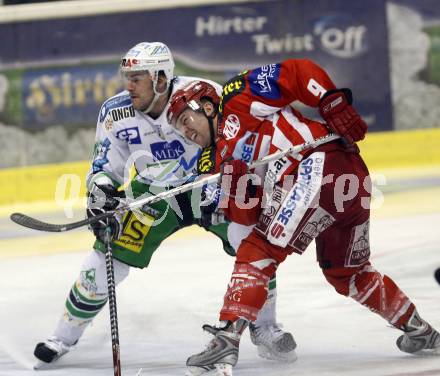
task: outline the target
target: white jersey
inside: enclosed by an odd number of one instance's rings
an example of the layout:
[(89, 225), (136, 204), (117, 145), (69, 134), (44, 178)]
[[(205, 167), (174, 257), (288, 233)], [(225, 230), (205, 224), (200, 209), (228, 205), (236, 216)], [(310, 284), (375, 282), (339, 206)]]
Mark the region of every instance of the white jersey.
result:
[[(87, 186), (90, 187), (91, 178), (103, 172), (120, 184), (127, 180), (129, 169), (134, 165), (138, 174), (137, 179), (148, 184), (179, 186), (196, 174), (197, 160), (201, 150), (199, 146), (185, 139), (174, 131), (166, 118), (169, 102), (161, 115), (156, 119), (151, 118), (148, 114), (133, 109), (131, 100), (128, 91), (124, 91), (105, 101), (101, 108), (97, 124), (95, 150), (92, 165), (87, 178)], [(172, 94), (190, 82), (200, 78), (188, 77), (178, 77), (173, 80)], [(221, 94), (221, 86), (209, 80), (205, 80), (216, 87), (217, 91)]]

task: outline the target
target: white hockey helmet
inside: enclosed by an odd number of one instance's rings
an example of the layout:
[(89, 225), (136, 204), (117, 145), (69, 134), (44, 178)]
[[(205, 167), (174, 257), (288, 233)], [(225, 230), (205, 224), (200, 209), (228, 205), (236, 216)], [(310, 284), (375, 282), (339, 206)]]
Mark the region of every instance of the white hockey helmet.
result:
[(160, 71), (163, 71), (167, 79), (168, 85), (174, 77), (174, 66), (175, 68), (174, 60), (169, 48), (164, 43), (158, 42), (141, 42), (130, 49), (124, 56), (121, 61), (121, 72), (124, 73), (139, 71), (148, 71), (152, 77), (153, 81), (157, 82), (158, 75)]

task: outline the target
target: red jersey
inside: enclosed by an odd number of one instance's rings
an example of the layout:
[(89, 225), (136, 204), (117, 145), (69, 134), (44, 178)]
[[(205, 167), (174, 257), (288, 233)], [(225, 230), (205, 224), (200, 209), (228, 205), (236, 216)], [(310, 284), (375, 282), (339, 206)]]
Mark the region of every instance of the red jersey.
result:
[[(217, 172), (222, 161), (230, 158), (243, 160), (247, 162), (260, 159), (266, 155), (298, 145), (328, 135), (329, 131), (324, 124), (304, 117), (289, 105), (296, 100), (308, 106), (317, 107), (322, 96), (326, 91), (337, 88), (324, 70), (310, 60), (296, 59), (290, 59), (281, 63), (266, 65), (243, 73), (230, 80), (224, 85), (219, 107), (218, 137), (216, 143), (215, 168)], [(300, 162), (292, 157), (286, 157), (268, 164), (267, 169), (273, 176), (273, 183), (280, 181), (287, 174), (291, 174)], [(249, 225), (249, 221), (244, 221), (234, 215), (228, 215), (232, 220)], [(233, 206), (227, 212), (235, 211)]]
[(283, 150), (323, 136), (329, 133), (326, 127), (321, 123), (306, 118), (298, 111), (289, 106), (293, 101), (299, 101), (308, 106), (317, 107), (323, 94), (330, 89), (335, 89), (335, 85), (324, 70), (309, 60), (297, 59), (290, 59), (281, 63), (263, 66), (243, 73), (233, 78), (224, 85), (219, 108), (219, 115), (217, 149), (217, 163), (229, 157), (249, 162), (262, 157), (277, 150)]

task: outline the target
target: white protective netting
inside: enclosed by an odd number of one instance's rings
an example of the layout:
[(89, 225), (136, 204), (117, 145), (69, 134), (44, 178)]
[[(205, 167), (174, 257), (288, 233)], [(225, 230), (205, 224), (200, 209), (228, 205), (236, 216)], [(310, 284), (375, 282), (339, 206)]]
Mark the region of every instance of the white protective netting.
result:
[(51, 127), (39, 132), (31, 133), (25, 131), (16, 126), (7, 126), (0, 123), (0, 148), (2, 155), (0, 159), (0, 168), (41, 164), (48, 163), (55, 163), (90, 159), (92, 155), (95, 136), (95, 129), (82, 129), (70, 134), (64, 127), (58, 126)]
[(420, 72), (426, 67), (430, 40), (428, 36), (423, 30), (424, 23), (420, 14), (410, 8), (392, 3), (387, 4), (390, 49), (392, 96), (394, 111), (394, 120), (395, 128), (399, 130), (435, 127), (440, 127), (440, 87), (423, 81), (419, 76)]

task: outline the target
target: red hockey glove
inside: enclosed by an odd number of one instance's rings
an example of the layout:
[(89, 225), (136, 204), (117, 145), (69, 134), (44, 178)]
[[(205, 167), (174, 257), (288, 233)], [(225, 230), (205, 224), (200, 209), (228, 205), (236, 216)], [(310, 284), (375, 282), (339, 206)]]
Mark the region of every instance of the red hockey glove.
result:
[(262, 187), (254, 184), (253, 175), (249, 175), (247, 179), (238, 180), (243, 176), (246, 176), (249, 172), (248, 165), (244, 162), (240, 160), (232, 160), (223, 163), (221, 167), (221, 188), (228, 200), (227, 207), (224, 207), (224, 212), (227, 218), (231, 221), (246, 225), (256, 224), (262, 207), (259, 205), (262, 195)]
[(364, 121), (352, 106), (352, 94), (350, 89), (343, 88), (345, 89), (328, 90), (321, 99), (319, 105), (319, 111), (322, 117), (326, 122), (328, 126), (332, 131), (346, 139), (350, 144), (364, 139), (367, 129), (367, 125)]
[(230, 187), (229, 192), (224, 191), (230, 198), (234, 199), (237, 193), (237, 189), (240, 188), (239, 191), (240, 194), (246, 195), (247, 185), (246, 181), (246, 186), (242, 187), (238, 187), (238, 181), (240, 177), (249, 173), (248, 166), (244, 161), (240, 160), (231, 160), (223, 163), (221, 167), (221, 177), (222, 189), (228, 190), (227, 189), (228, 182), (227, 184), (225, 177), (230, 179)]

